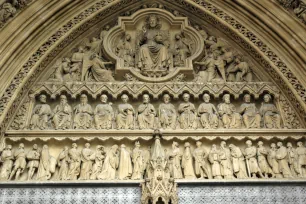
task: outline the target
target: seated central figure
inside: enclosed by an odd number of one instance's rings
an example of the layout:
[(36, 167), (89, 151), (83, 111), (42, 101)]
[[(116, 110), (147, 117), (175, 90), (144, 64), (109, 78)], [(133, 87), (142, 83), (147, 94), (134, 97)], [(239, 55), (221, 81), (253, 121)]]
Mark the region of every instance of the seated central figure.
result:
[(139, 39), (139, 44), (140, 46), (138, 58), (138, 67), (143, 75), (152, 75), (149, 73), (161, 73), (161, 75), (167, 75), (170, 64), (170, 58), (168, 52), (168, 48), (163, 44), (165, 43), (160, 29), (161, 28), (160, 19), (155, 15), (151, 15), (147, 17), (144, 27), (143, 25), (141, 36), (140, 34)]

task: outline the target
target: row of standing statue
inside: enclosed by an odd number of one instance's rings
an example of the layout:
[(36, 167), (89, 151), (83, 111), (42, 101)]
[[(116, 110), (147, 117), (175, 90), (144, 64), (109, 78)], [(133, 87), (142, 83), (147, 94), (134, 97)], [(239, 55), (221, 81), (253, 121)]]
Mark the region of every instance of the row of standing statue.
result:
[(108, 98), (106, 94), (101, 95), (101, 103), (93, 110), (85, 94), (82, 94), (80, 98), (81, 103), (76, 106), (73, 110), (69, 104), (65, 95), (60, 95), (60, 104), (56, 106), (53, 112), (47, 103), (45, 95), (40, 95), (40, 103), (35, 106), (30, 123), (30, 129), (51, 129), (52, 125), (56, 129), (88, 129), (92, 128), (101, 129), (135, 129), (136, 127), (140, 129), (151, 129), (155, 128), (172, 129), (196, 129), (200, 128), (211, 129), (215, 129), (219, 127), (228, 128), (272, 128), (281, 129), (281, 117), (275, 105), (271, 102), (272, 98), (269, 94), (263, 96), (264, 101), (258, 111), (255, 104), (251, 102), (251, 96), (248, 94), (244, 95), (244, 103), (240, 105), (239, 111), (231, 102), (230, 95), (226, 93), (223, 97), (223, 102), (216, 107), (210, 102), (210, 94), (203, 94), (204, 103), (199, 106), (197, 111), (194, 104), (190, 102), (190, 96), (187, 92), (183, 96), (183, 101), (178, 108), (178, 114), (175, 106), (170, 102), (171, 98), (167, 93), (163, 97), (163, 103), (160, 104), (158, 110), (150, 103), (150, 98), (148, 94), (143, 94), (143, 101), (136, 111), (132, 105), (128, 103), (129, 97), (125, 94), (121, 95), (122, 103), (118, 105), (118, 112), (115, 114), (112, 104), (108, 102)]
[(151, 155), (161, 155), (167, 161), (164, 172), (165, 178), (184, 179), (223, 179), (272, 178), (306, 178), (306, 149), (301, 141), (297, 143), (297, 148), (293, 148), (291, 142), (287, 143), (287, 147), (283, 146), (283, 142), (272, 143), (269, 150), (263, 146), (263, 142), (259, 141), (256, 148), (249, 139), (246, 143), (246, 148), (242, 149), (232, 143), (227, 147), (226, 142), (222, 141), (219, 148), (213, 144), (209, 153), (202, 146), (202, 142), (197, 141), (195, 150), (191, 151), (191, 146), (189, 142), (185, 142), (184, 147), (184, 151), (182, 152), (177, 142), (173, 142), (170, 152), (165, 149), (160, 152), (154, 152), (157, 148), (153, 148), (150, 152), (150, 147), (145, 150), (140, 148), (140, 143), (137, 141), (133, 150), (130, 152), (123, 143), (120, 147), (114, 144), (107, 152), (103, 145), (97, 145), (95, 152), (90, 148), (90, 144), (86, 143), (83, 149), (79, 151), (76, 143), (73, 143), (71, 148), (64, 147), (56, 159), (50, 154), (48, 145), (44, 145), (41, 151), (35, 143), (32, 149), (26, 153), (22, 142), (13, 153), (11, 145), (7, 145), (2, 152), (0, 159), (1, 165), (0, 176), (1, 180), (14, 180), (19, 181), (22, 175), (27, 171), (27, 180), (38, 180), (42, 181), (53, 180), (124, 180), (128, 179), (137, 180), (153, 177), (153, 168), (150, 164), (158, 157)]

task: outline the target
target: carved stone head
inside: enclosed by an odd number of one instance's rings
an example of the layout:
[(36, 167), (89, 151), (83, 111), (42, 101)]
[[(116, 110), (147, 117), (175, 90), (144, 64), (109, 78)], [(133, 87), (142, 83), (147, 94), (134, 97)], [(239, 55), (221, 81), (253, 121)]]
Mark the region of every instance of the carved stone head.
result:
[(61, 95), (60, 98), (60, 102), (61, 104), (65, 104), (67, 101), (67, 97), (65, 95)]
[(47, 99), (46, 95), (42, 94), (43, 95), (40, 95), (39, 99), (41, 103), (46, 103), (47, 102), (46, 99)]
[(224, 148), (226, 147), (226, 142), (225, 141), (221, 141), (220, 146)]
[(107, 103), (108, 97), (107, 95), (103, 94), (102, 94), (100, 98), (101, 102), (103, 103)]
[(171, 96), (170, 98), (169, 94), (165, 94), (163, 97), (163, 99), (164, 103), (168, 104), (170, 102)]
[(150, 102), (150, 98), (148, 94), (144, 94), (143, 97), (143, 103), (145, 103), (146, 104)]
[(203, 96), (203, 100), (205, 103), (209, 103), (210, 101), (210, 95), (208, 94), (204, 94)]
[(277, 146), (280, 147), (284, 146), (283, 145), (283, 143), (281, 142), (277, 142)]
[(37, 150), (38, 148), (37, 144), (34, 144), (33, 146), (33, 150)]
[(251, 102), (251, 98), (250, 94), (245, 94), (244, 97), (244, 102), (246, 103), (250, 103)]
[(89, 148), (90, 146), (89, 142), (88, 144), (87, 142), (85, 145), (85, 148)]
[(121, 96), (122, 101), (125, 103), (127, 103), (129, 99), (128, 95), (124, 94)]
[(188, 93), (184, 93), (183, 95), (183, 99), (185, 102), (189, 102), (190, 96)]
[(257, 143), (259, 147), (263, 146), (263, 142), (261, 141), (260, 141)]
[(80, 100), (82, 104), (86, 104), (88, 100), (87, 95), (83, 94), (82, 94), (80, 98)]
[(230, 94), (225, 94), (223, 97), (223, 99), (224, 103), (229, 104), (230, 102)]
[(290, 142), (288, 142), (287, 145), (288, 148), (292, 148), (292, 143)]
[(275, 143), (271, 143), (271, 145), (270, 145), (272, 149), (275, 149), (276, 148), (276, 144)]
[(264, 97), (264, 101), (265, 103), (269, 103), (270, 102), (272, 98), (270, 94), (265, 94)]
[(161, 27), (160, 20), (157, 15), (156, 15), (152, 14), (154, 15), (149, 15), (146, 20), (146, 26), (147, 28), (158, 29)]
[(196, 141), (196, 145), (197, 147), (201, 147), (202, 143), (201, 141)]
[(299, 141), (297, 144), (298, 147), (303, 147), (303, 142)]
[(75, 143), (73, 143), (72, 146), (72, 148), (76, 149), (77, 148), (77, 144)]
[(246, 143), (247, 147), (251, 147), (252, 145), (252, 141), (251, 140), (247, 140)]
[(22, 143), (19, 144), (19, 149), (24, 149), (24, 144)]

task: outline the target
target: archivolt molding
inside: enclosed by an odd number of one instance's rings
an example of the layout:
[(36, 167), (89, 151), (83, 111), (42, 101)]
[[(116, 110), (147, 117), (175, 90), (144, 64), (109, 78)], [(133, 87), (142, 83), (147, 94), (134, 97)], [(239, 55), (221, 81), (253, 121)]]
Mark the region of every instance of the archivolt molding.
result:
[[(32, 55), (12, 81), (12, 82), (6, 89), (0, 101), (1, 125), (1, 132), (3, 133), (7, 127), (8, 121), (14, 114), (23, 97), (19, 97), (26, 94), (41, 71), (45, 69), (52, 60), (56, 57), (57, 53), (73, 40), (77, 36), (98, 22), (104, 17), (118, 10), (122, 9), (128, 4), (130, 5), (139, 1), (124, 0), (126, 1), (99, 1), (91, 7), (79, 14), (58, 30)], [(280, 87), (287, 95), (290, 100), (296, 107), (303, 116), (305, 111), (305, 100), (306, 102), (305, 89), (303, 86), (286, 65), (272, 50), (250, 31), (234, 19), (221, 10), (206, 1), (194, 1), (194, 3), (188, 0), (183, 0), (177, 1), (169, 0), (164, 3), (171, 3), (180, 5), (199, 15), (229, 34), (235, 41), (243, 46), (257, 60), (261, 62)], [(296, 94), (300, 97), (297, 100)], [(258, 48), (262, 52), (258, 53)], [(296, 95), (292, 90), (295, 89)], [(286, 81), (291, 84), (289, 86)]]

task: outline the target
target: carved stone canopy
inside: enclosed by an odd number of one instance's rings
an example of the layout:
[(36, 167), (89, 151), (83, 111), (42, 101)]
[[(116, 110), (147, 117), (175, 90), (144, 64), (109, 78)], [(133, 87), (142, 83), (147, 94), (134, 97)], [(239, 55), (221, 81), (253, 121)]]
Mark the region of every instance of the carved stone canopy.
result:
[[(154, 8), (150, 8), (141, 10), (128, 17), (119, 17), (118, 25), (109, 31), (103, 42), (106, 57), (116, 62), (115, 71), (115, 77), (120, 80), (129, 73), (141, 81), (152, 82), (162, 82), (170, 80), (182, 73), (186, 75), (188, 78), (192, 78), (194, 72), (192, 62), (204, 56), (204, 46), (200, 35), (195, 29), (188, 25), (188, 19), (185, 17), (177, 17), (165, 10)], [(146, 65), (151, 62), (142, 61), (143, 58), (150, 58), (151, 56), (154, 66)], [(120, 54), (117, 48), (121, 46), (129, 51)], [(181, 63), (174, 59), (176, 55), (180, 55)], [(150, 24), (152, 19), (157, 22)], [(183, 46), (186, 51), (181, 51)]]

